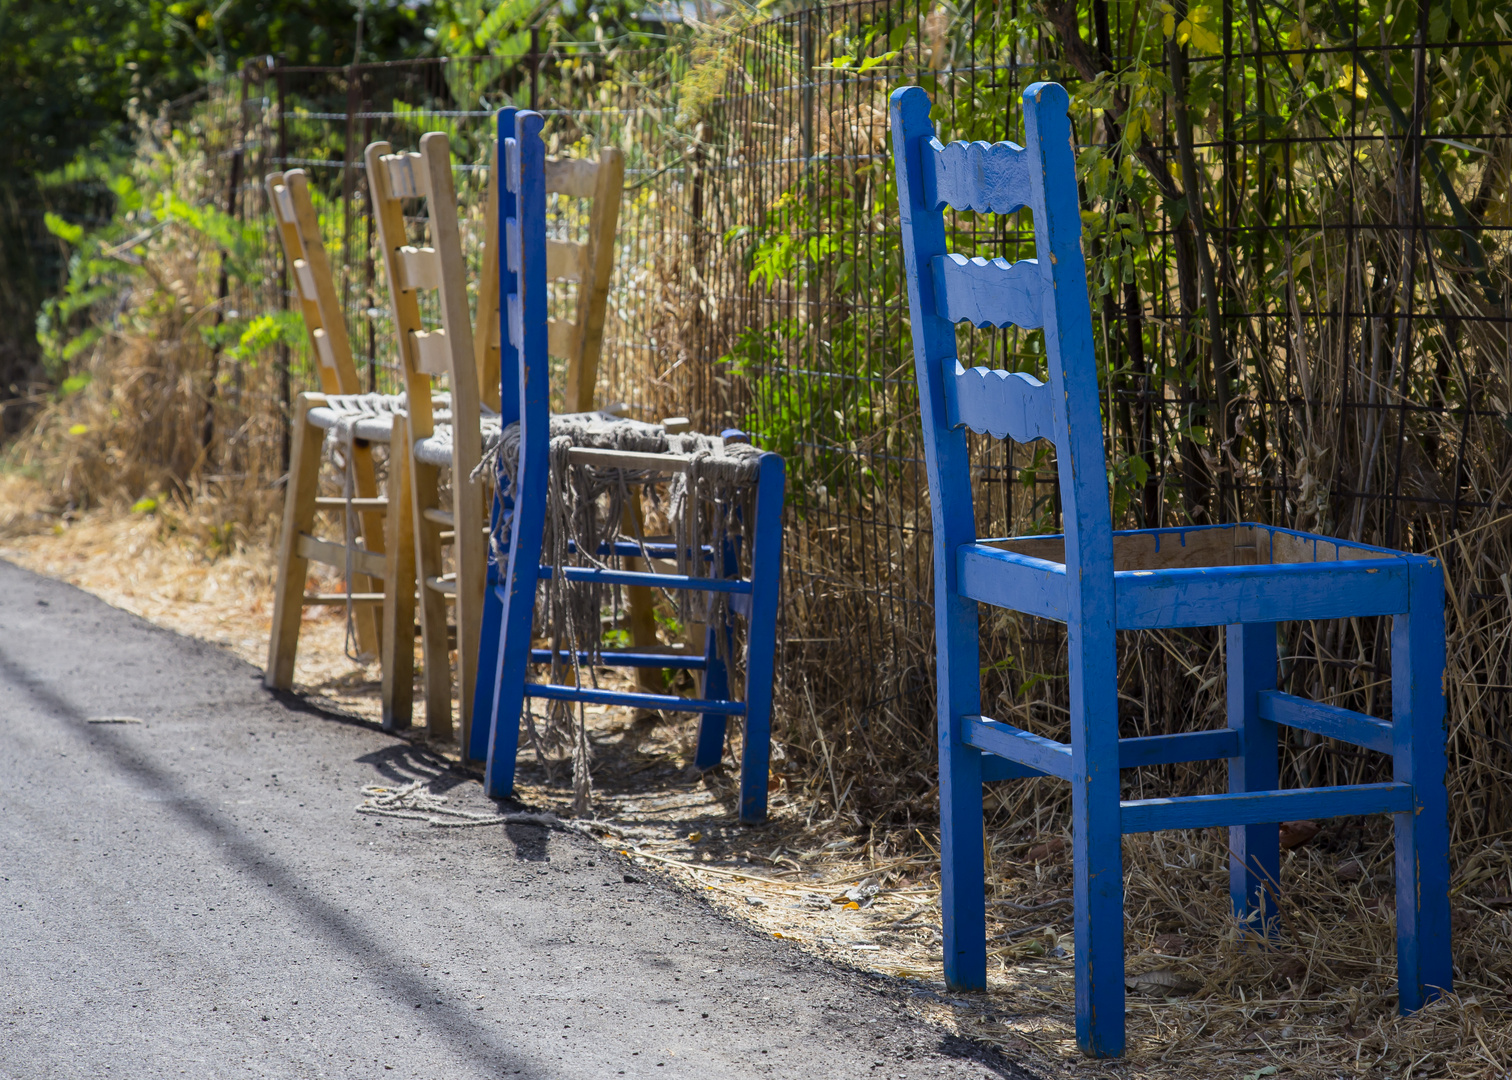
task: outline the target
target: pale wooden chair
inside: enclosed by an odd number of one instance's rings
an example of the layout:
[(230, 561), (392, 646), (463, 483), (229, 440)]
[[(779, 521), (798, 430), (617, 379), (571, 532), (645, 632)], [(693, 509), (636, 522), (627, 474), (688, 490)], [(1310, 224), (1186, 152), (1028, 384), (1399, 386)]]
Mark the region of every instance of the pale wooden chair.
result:
[[(402, 457), (419, 599), (427, 731), (434, 740), (453, 737), (451, 646), (457, 649), (456, 680), (462, 703), (460, 717), (464, 741), (468, 727), (487, 560), (486, 485), (471, 476), (482, 455), (481, 429), (484, 422), (449, 142), (444, 132), (423, 135), (420, 153), (394, 153), (386, 141), (368, 145), (365, 156), (373, 209), (390, 297), (408, 403), (407, 413), (396, 425), (394, 460)], [(428, 215), (429, 246), (412, 246), (405, 228), (405, 200), (424, 201)], [(420, 291), (433, 289), (438, 295), (442, 326), (429, 332), (423, 328)], [(451, 415), (438, 418), (433, 406), (437, 379), (447, 379)], [(451, 471), (452, 496), (449, 508), (440, 503), (442, 469)], [(444, 547), (452, 546), (456, 571), (443, 573)], [(455, 636), (448, 626), (447, 599), (456, 605)]]
[[(266, 184), (280, 239), (309, 336), (322, 391), (299, 394), (291, 428), (291, 455), (276, 573), (274, 611), (265, 684), (273, 689), (291, 689), (303, 610), (309, 605), (348, 606), (359, 656), (381, 657), (385, 726), (406, 726), (412, 709), (413, 631), (383, 634), (383, 624), (413, 626), (412, 572), (406, 561), (409, 533), (378, 492), (372, 446), (390, 441), (395, 407), (379, 408), (373, 395), (363, 395), (305, 172), (268, 173)], [(331, 428), (349, 424), (347, 475), (340, 479), (350, 497), (320, 496), (322, 448)], [(310, 561), (341, 568), (347, 577), (343, 592), (305, 594), (305, 583)], [(316, 532), (317, 517), (322, 513), (339, 515), (341, 539), (329, 539)]]
[[(448, 143), (441, 132), (424, 136), (419, 154), (392, 154), (387, 143), (375, 143), (367, 149), (370, 183), (410, 397), (406, 495), (413, 524), (428, 732), (437, 740), (453, 736), (451, 697), (455, 684), (460, 745), (468, 747), (477, 686), (484, 596), (490, 574), (487, 540), (488, 481), (471, 479), (482, 453), (482, 428), (494, 420), (500, 396), (496, 183), (497, 156), (491, 160), (485, 214), (485, 255), (478, 283), (478, 333), (468, 319), (468, 295)], [(579, 285), (573, 318), (554, 322), (553, 348), (574, 373), (566, 401), (579, 411), (591, 411), (601, 349), (623, 173), (623, 156), (611, 148), (596, 162), (569, 160), (552, 163), (553, 189), (568, 197), (591, 199), (587, 242), (554, 244), (553, 277)], [(411, 247), (404, 229), (403, 200), (426, 200), (431, 248)], [(427, 334), (421, 327), (417, 291), (420, 287), (438, 290), (442, 328)], [(451, 390), (451, 414), (445, 424), (429, 409), (432, 377), (447, 376)], [(650, 589), (634, 609), (655, 636)], [(452, 479), (452, 505), (442, 506), (440, 496), (442, 471)], [(443, 573), (444, 547), (452, 546), (454, 571)], [(451, 627), (447, 619), (448, 601), (455, 608)]]

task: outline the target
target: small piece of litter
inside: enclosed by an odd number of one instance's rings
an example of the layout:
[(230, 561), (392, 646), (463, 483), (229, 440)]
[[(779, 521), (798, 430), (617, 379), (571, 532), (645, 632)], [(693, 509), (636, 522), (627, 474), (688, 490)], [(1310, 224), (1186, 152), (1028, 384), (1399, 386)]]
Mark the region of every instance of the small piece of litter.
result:
[(87, 723), (92, 724), (144, 724), (143, 720), (139, 718), (126, 716), (101, 716), (87, 718)]
[(850, 947), (857, 950), (876, 951), (880, 951), (881, 946), (873, 944), (854, 944)]
[(747, 904), (758, 907), (765, 906), (765, 901), (759, 897), (753, 896), (746, 896), (745, 900)]

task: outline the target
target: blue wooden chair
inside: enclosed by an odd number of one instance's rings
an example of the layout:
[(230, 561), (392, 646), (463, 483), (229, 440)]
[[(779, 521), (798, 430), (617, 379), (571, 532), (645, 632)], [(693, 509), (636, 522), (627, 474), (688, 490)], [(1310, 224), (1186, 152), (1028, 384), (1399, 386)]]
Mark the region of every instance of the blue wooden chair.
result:
[[(548, 480), (549, 394), (547, 303), (545, 160), (540, 113), (505, 109), (499, 112), (499, 142), (505, 182), (501, 186), (501, 313), (506, 313), (501, 352), (503, 425), (520, 422), (520, 454), (513, 502), (505, 498), (506, 483), (497, 484), (493, 520), (500, 552), (487, 595), (478, 692), (471, 752), (486, 761), (485, 787), (491, 797), (504, 797), (512, 792), (521, 718), (526, 698), (626, 706), (702, 715), (695, 764), (705, 770), (721, 761), (729, 716), (745, 717), (739, 818), (752, 823), (766, 819), (776, 621), (782, 539), (781, 523), (786, 465), (778, 454), (761, 455), (753, 522), (748, 523), (750, 577), (738, 575), (739, 554), (732, 546), (718, 554), (719, 576), (701, 576), (564, 566), (567, 581), (729, 594), (729, 610), (747, 618), (745, 700), (732, 699), (718, 635), (730, 636), (730, 626), (708, 625), (703, 656), (628, 650), (604, 650), (598, 662), (609, 666), (689, 669), (701, 672), (702, 698), (528, 682), (529, 667), (553, 660), (551, 650), (530, 648), (537, 581), (552, 576), (553, 567), (541, 564)], [(687, 457), (574, 448), (573, 462), (669, 473), (687, 469)], [(621, 542), (600, 549), (600, 556), (675, 558), (677, 545)], [(698, 555), (710, 561), (717, 557), (706, 545)]]
[[(1405, 1014), (1449, 990), (1451, 977), (1445, 736), (1443, 582), (1438, 560), (1252, 524), (1116, 532), (1112, 529), (1068, 96), (1060, 85), (1038, 82), (1024, 92), (1027, 144), (939, 143), (929, 119), (931, 100), (921, 88), (896, 89), (891, 98), (893, 145), (934, 532), (945, 979), (955, 989), (985, 986), (983, 781), (1048, 774), (1071, 782), (1073, 792), (1075, 965), (1078, 1043), (1087, 1055), (1118, 1056), (1124, 1048), (1124, 947), (1121, 834), (1177, 828), (1230, 826), (1230, 890), (1235, 913), (1263, 932), (1274, 932), (1281, 820), (1383, 812), (1395, 814), (1399, 1004)], [(1115, 630), (1226, 625), (1229, 725), (1221, 730), (1119, 739)], [(978, 603), (1063, 621), (1068, 627), (1071, 742), (1052, 741), (981, 715)], [(1278, 692), (1275, 624), (1288, 620), (1392, 615), (1392, 722)], [(965, 429), (1023, 442), (1046, 438), (1057, 450), (1065, 536), (986, 540), (976, 536)], [(1385, 783), (1278, 791), (1278, 725), (1296, 727), (1392, 756), (1394, 781)], [(969, 259), (946, 252), (946, 206), (983, 213), (1032, 212), (1038, 260)], [(1049, 381), (957, 362), (956, 323), (1044, 329)], [(1120, 768), (1227, 758), (1228, 794), (1124, 801), (1120, 797)]]

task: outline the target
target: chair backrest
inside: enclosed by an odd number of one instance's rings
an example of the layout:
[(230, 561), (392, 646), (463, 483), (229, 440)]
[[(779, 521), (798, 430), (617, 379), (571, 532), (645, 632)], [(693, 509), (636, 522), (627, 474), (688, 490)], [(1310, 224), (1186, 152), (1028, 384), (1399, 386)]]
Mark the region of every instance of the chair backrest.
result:
[[(948, 553), (976, 538), (965, 429), (1024, 442), (1044, 438), (1056, 445), (1073, 622), (1091, 620), (1112, 633), (1112, 528), (1094, 346), (1067, 92), (1055, 83), (1035, 83), (1023, 92), (1027, 147), (1007, 142), (940, 143), (929, 119), (930, 97), (919, 87), (899, 88), (891, 97), (893, 138), (914, 346), (937, 544)], [(1003, 215), (1027, 207), (1033, 214), (1037, 258), (1014, 262), (966, 257), (946, 251), (945, 207)], [(1043, 328), (1049, 380), (1045, 385), (1024, 374), (959, 364), (955, 324), (965, 321), (979, 326)], [(954, 581), (954, 555), (949, 556), (945, 579), (937, 576), (937, 591)]]
[[(570, 320), (547, 319), (547, 354), (567, 360), (564, 400), (566, 412), (592, 411), (602, 346), (624, 174), (623, 154), (615, 147), (602, 149), (597, 161), (569, 158), (544, 160), (545, 193), (589, 200), (586, 241), (546, 240), (546, 273), (548, 281), (567, 281), (578, 285), (574, 314)], [(496, 410), (499, 406), (501, 327), (497, 260), (485, 258), (479, 281), (479, 297), (492, 297), (494, 306), (485, 319), (485, 306), (480, 299), (476, 347), (482, 399)], [(497, 197), (494, 186), (499, 175), (497, 141), (491, 159), (485, 229), (491, 245), (497, 234)], [(508, 130), (507, 137), (513, 138), (514, 109), (503, 109), (499, 115), (500, 131)]]
[[(411, 437), (421, 439), (433, 434), (432, 379), (448, 376), (454, 438), (477, 440), (480, 414), (471, 314), (468, 301), (449, 142), (445, 133), (433, 132), (422, 136), (420, 153), (392, 153), (388, 142), (375, 142), (366, 147), (365, 158), (370, 193), (387, 280), (408, 406)], [(425, 201), (431, 245), (412, 246), (405, 229), (404, 201)], [(443, 327), (429, 331), (423, 328), (419, 291), (438, 291)]]
[(361, 388), (343, 315), (304, 171), (300, 169), (270, 173), (264, 178), (283, 249), (308, 332), (322, 390), (328, 394), (357, 394)]

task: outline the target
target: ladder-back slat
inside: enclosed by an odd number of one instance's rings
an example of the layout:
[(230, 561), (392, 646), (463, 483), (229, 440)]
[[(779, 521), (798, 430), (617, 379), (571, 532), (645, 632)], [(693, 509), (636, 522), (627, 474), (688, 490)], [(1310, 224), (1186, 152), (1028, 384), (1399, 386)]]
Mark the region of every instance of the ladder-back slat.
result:
[(423, 373), (436, 377), (449, 375), (449, 358), (447, 337), (444, 329), (438, 329), (430, 332), (416, 331), (413, 335), (416, 347), (417, 367)]
[(549, 320), (548, 325), (548, 355), (567, 358), (573, 356), (576, 350), (580, 330), (576, 324), (562, 320)]
[(975, 432), (1026, 443), (1039, 439), (1055, 442), (1053, 406), (1049, 389), (1031, 375), (981, 367), (965, 368), (957, 362), (953, 376), (946, 381), (946, 400), (948, 415), (952, 424), (963, 424)]
[(599, 166), (598, 162), (580, 158), (546, 159), (545, 184), (547, 193), (561, 194), (576, 198), (590, 198), (594, 196), (597, 182)]
[(383, 155), (381, 160), (388, 176), (390, 195), (395, 198), (423, 198), (429, 195), (429, 186), (418, 152)]
[(933, 257), (931, 264), (936, 293), (936, 308), (939, 315), (953, 322), (967, 321), (979, 327), (1003, 327), (1014, 325), (1024, 329), (1036, 329), (1043, 325), (1042, 301), (1045, 282), (1036, 260), (1030, 259), (1009, 263), (1004, 259), (967, 258), (954, 253)]
[(921, 157), (924, 203), (931, 210), (946, 206), (985, 213), (1006, 214), (1027, 206), (1033, 208), (1034, 200), (1030, 175), (1031, 159), (1026, 151), (1012, 143), (954, 142), (944, 146), (937, 139), (931, 138), (922, 142)]
[(581, 283), (586, 259), (586, 245), (578, 243), (548, 240), (547, 247), (547, 280), (560, 280)]
[(399, 269), (402, 282), (401, 287), (406, 290), (425, 289), (438, 289), (441, 285), (441, 265), (435, 249), (430, 247), (419, 248), (412, 246), (405, 246), (398, 249), (396, 262)]

